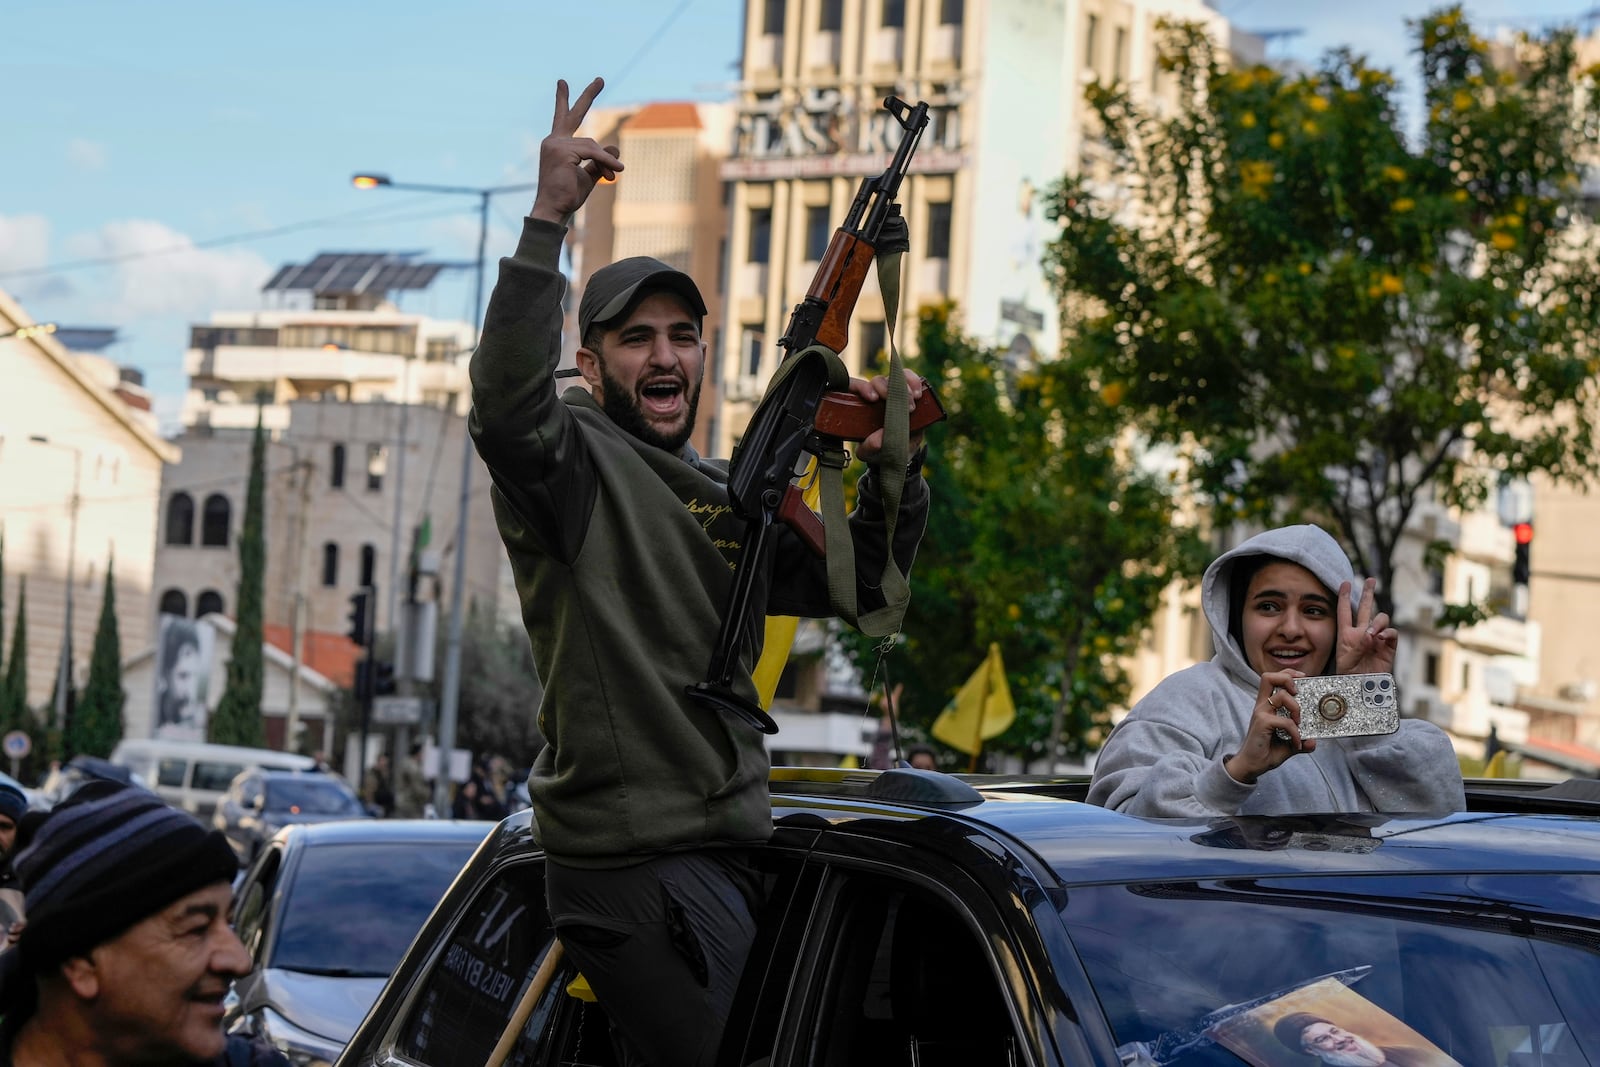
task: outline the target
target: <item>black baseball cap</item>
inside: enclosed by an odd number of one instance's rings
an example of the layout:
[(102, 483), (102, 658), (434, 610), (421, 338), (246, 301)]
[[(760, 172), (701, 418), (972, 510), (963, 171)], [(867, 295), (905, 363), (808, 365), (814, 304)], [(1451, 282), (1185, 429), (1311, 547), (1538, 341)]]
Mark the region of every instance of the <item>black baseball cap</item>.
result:
[(641, 297), (655, 291), (668, 291), (680, 296), (695, 314), (703, 318), (707, 313), (707, 308), (695, 283), (688, 275), (652, 257), (639, 256), (623, 259), (605, 266), (593, 274), (586, 285), (579, 306), (579, 337), (586, 336), (594, 323), (607, 323), (627, 313)]

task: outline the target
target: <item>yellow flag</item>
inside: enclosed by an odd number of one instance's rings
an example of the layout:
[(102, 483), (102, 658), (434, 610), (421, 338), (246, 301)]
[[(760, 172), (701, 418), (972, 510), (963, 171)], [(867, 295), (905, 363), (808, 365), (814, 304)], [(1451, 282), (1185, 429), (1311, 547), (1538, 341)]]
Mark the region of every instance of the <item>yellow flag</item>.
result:
[(993, 642), (984, 661), (961, 688), (933, 725), (932, 732), (935, 737), (952, 748), (973, 755), (981, 751), (983, 741), (997, 736), (1008, 728), (1015, 718), (1015, 711), (998, 645)]
[[(765, 619), (765, 631), (762, 655), (752, 673), (762, 709), (770, 709), (778, 682), (786, 665), (798, 627), (799, 619), (792, 616), (769, 616)], [(813, 456), (806, 475), (810, 479), (805, 484), (802, 496), (807, 506), (814, 511), (820, 506), (820, 476), (816, 476), (815, 458)]]
[(1506, 766), (1506, 751), (1503, 749), (1494, 753), (1487, 763), (1482, 773), (1482, 777), (1489, 778), (1498, 778), (1507, 777)]

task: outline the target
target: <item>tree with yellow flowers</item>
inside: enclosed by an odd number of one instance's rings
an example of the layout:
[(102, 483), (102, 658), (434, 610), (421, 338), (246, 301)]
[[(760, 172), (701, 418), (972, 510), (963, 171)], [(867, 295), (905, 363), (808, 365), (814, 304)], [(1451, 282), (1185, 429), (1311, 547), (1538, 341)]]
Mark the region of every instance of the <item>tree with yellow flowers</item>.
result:
[[(960, 333), (948, 306), (925, 308), (920, 316), (916, 368), (936, 384), (950, 418), (929, 430), (928, 480), (933, 504), (911, 576), (912, 594), (899, 646), (884, 662), (892, 684), (904, 683), (900, 711), (913, 736), (925, 735), (994, 645), (1003, 664), (1015, 716), (1007, 731), (982, 744), (984, 753), (1012, 753), (1032, 760), (1083, 753), (1103, 741), (1113, 709), (1127, 706), (1132, 681), (1123, 666), (1136, 650), (1165, 589), (1175, 580), (1197, 577), (1208, 558), (1204, 542), (1183, 515), (1169, 472), (1129, 452), (1120, 430), (1116, 390), (1095, 391), (1066, 363), (1025, 364)], [(847, 634), (863, 677), (884, 684), (874, 641)]]
[(1595, 70), (1576, 70), (1572, 34), (1559, 30), (1490, 48), (1456, 7), (1414, 22), (1426, 119), (1418, 136), (1407, 138), (1392, 77), (1347, 52), (1333, 52), (1316, 71), (1294, 76), (1264, 67), (1229, 71), (1197, 27), (1168, 27), (1162, 61), (1179, 106), (1158, 118), (1116, 86), (1089, 90), (1115, 185), (1068, 177), (1053, 190), (1051, 208), (1059, 229), (1047, 256), (1065, 309), (1067, 362), (1092, 383), (1119, 390), (1124, 417), (1153, 441), (1176, 445), (1189, 462), (1190, 485), (1220, 521), (1319, 521), (1340, 534), (1361, 572), (1378, 576), (1385, 592), (1393, 589), (1402, 534), (1420, 502), (1479, 506), (1502, 478), (1536, 474), (1575, 483), (1600, 474), (1592, 417), (1600, 362), (1600, 244), (1581, 208), (1578, 172), (1596, 152)]

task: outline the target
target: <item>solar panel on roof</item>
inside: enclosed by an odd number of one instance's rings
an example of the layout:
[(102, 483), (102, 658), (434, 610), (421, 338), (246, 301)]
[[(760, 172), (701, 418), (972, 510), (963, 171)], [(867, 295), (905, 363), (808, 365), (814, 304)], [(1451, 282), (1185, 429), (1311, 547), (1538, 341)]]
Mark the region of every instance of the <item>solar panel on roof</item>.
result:
[(421, 289), (428, 287), (442, 270), (463, 264), (414, 262), (417, 252), (397, 253), (320, 253), (307, 264), (289, 264), (280, 268), (264, 287), (262, 291), (309, 291), (315, 294), (343, 295)]

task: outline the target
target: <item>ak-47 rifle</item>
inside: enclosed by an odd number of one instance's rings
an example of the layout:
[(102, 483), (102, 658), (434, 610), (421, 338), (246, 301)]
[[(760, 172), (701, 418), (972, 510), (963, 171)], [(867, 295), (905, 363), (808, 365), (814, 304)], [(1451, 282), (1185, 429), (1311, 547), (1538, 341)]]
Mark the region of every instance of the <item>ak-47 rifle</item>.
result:
[[(803, 301), (795, 307), (787, 330), (778, 343), (787, 353), (750, 422), (730, 464), (728, 490), (733, 513), (746, 524), (734, 580), (706, 680), (687, 687), (688, 696), (703, 704), (738, 715), (763, 733), (776, 733), (779, 727), (763, 708), (734, 692), (733, 681), (755, 584), (773, 522), (786, 522), (817, 555), (824, 555), (827, 535), (794, 481), (815, 456), (824, 467), (843, 468), (844, 442), (859, 441), (885, 425), (888, 402), (865, 402), (847, 390), (848, 374), (836, 356), (847, 347), (849, 323), (869, 271), (878, 257), (897, 255), (909, 249), (907, 228), (895, 198), (928, 120), (928, 104), (911, 105), (891, 95), (883, 104), (905, 132), (887, 169), (864, 179), (842, 225), (836, 230)], [(911, 434), (946, 417), (930, 386), (904, 418)], [(890, 374), (891, 399), (905, 388), (895, 369)], [(899, 294), (884, 293), (889, 308)]]

